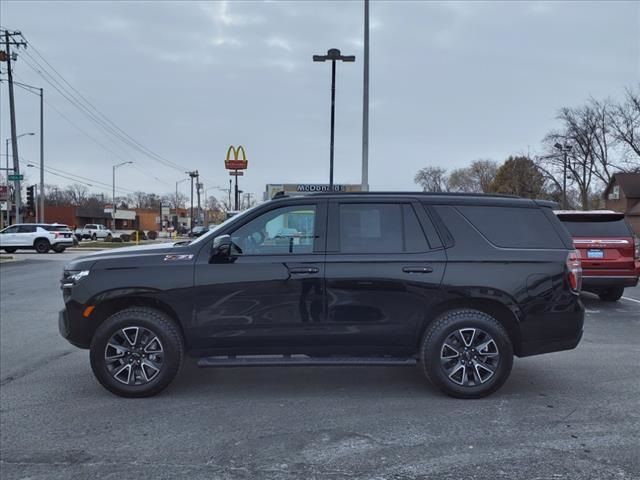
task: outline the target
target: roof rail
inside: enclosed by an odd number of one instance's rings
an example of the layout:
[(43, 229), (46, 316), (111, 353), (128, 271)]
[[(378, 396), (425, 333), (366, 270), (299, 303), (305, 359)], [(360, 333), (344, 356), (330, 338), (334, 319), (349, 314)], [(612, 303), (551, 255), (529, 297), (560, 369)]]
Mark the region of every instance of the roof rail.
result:
[(522, 198), (516, 195), (506, 194), (482, 193), (454, 192), (434, 192), (412, 191), (354, 191), (344, 192), (336, 191), (332, 192), (328, 191), (329, 192), (313, 192), (308, 195), (409, 195), (432, 196), (470, 197), (482, 197), (509, 198), (513, 199)]

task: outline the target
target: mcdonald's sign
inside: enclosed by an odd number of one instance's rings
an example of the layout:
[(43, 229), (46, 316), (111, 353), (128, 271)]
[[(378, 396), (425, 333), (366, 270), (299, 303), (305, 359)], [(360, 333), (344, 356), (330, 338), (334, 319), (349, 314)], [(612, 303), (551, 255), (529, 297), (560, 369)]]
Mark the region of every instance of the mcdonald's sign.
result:
[[(239, 146), (236, 148), (231, 144), (227, 152), (225, 163), (225, 168), (231, 170), (242, 170), (247, 169), (248, 165), (248, 161), (243, 146)], [(243, 156), (240, 159), (240, 153)]]

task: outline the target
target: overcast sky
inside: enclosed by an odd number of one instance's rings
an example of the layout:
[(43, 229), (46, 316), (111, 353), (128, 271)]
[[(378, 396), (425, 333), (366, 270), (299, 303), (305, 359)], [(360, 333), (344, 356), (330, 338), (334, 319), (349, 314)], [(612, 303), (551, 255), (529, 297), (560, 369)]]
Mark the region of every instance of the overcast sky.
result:
[[(266, 183), (323, 183), (328, 181), (330, 84), (330, 64), (313, 63), (311, 57), (333, 47), (357, 56), (356, 63), (337, 65), (335, 183), (360, 183), (362, 102), (363, 6), (362, 1), (210, 2), (46, 2), (5, 0), (0, 3), (1, 26), (20, 31), (53, 67), (104, 114), (137, 141), (175, 164), (200, 171), (206, 187), (229, 184), (223, 161), (229, 144), (244, 144), (249, 158), (249, 170), (241, 180), (241, 188), (262, 195)], [(372, 189), (415, 189), (414, 173), (423, 166), (461, 167), (480, 157), (503, 161), (509, 154), (535, 152), (546, 132), (557, 125), (554, 117), (559, 107), (579, 105), (591, 96), (620, 98), (625, 88), (640, 80), (640, 2), (371, 2), (370, 181)], [(119, 168), (117, 185), (126, 189), (169, 193), (184, 175), (123, 145), (88, 120), (27, 65), (34, 61), (21, 52), (14, 69), (18, 81), (46, 88), (46, 165), (111, 185), (112, 164), (122, 161), (65, 121), (53, 107), (109, 149), (137, 165)], [(18, 88), (16, 92), (18, 133), (38, 130), (38, 98)], [(38, 161), (38, 141), (36, 136), (20, 139), (20, 155), (27, 161)], [(5, 81), (0, 86), (2, 144), (9, 135), (7, 90)], [(68, 180), (47, 174), (46, 183), (69, 184)], [(38, 180), (34, 169), (27, 169), (29, 184)], [(32, 48), (26, 51), (45, 66)], [(93, 189), (109, 194), (109, 188)], [(179, 188), (187, 193), (186, 181)]]

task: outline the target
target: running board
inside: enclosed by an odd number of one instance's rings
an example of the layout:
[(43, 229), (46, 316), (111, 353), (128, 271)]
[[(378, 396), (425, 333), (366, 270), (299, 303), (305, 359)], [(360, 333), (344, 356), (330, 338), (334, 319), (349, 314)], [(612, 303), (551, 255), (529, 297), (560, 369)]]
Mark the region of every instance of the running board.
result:
[(262, 366), (266, 367), (281, 366), (414, 366), (419, 362), (415, 357), (314, 357), (303, 355), (248, 355), (246, 356), (213, 356), (200, 358), (197, 363), (198, 367), (204, 368), (215, 367), (253, 367)]

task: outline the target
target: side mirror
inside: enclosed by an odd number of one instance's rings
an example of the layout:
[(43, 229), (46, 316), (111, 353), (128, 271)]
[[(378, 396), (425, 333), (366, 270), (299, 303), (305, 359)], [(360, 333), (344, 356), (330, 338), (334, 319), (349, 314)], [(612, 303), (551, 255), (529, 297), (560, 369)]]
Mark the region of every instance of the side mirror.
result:
[(215, 237), (212, 244), (209, 261), (210, 263), (221, 262), (229, 261), (232, 257), (231, 252), (232, 241), (230, 235), (220, 235), (222, 236)]

